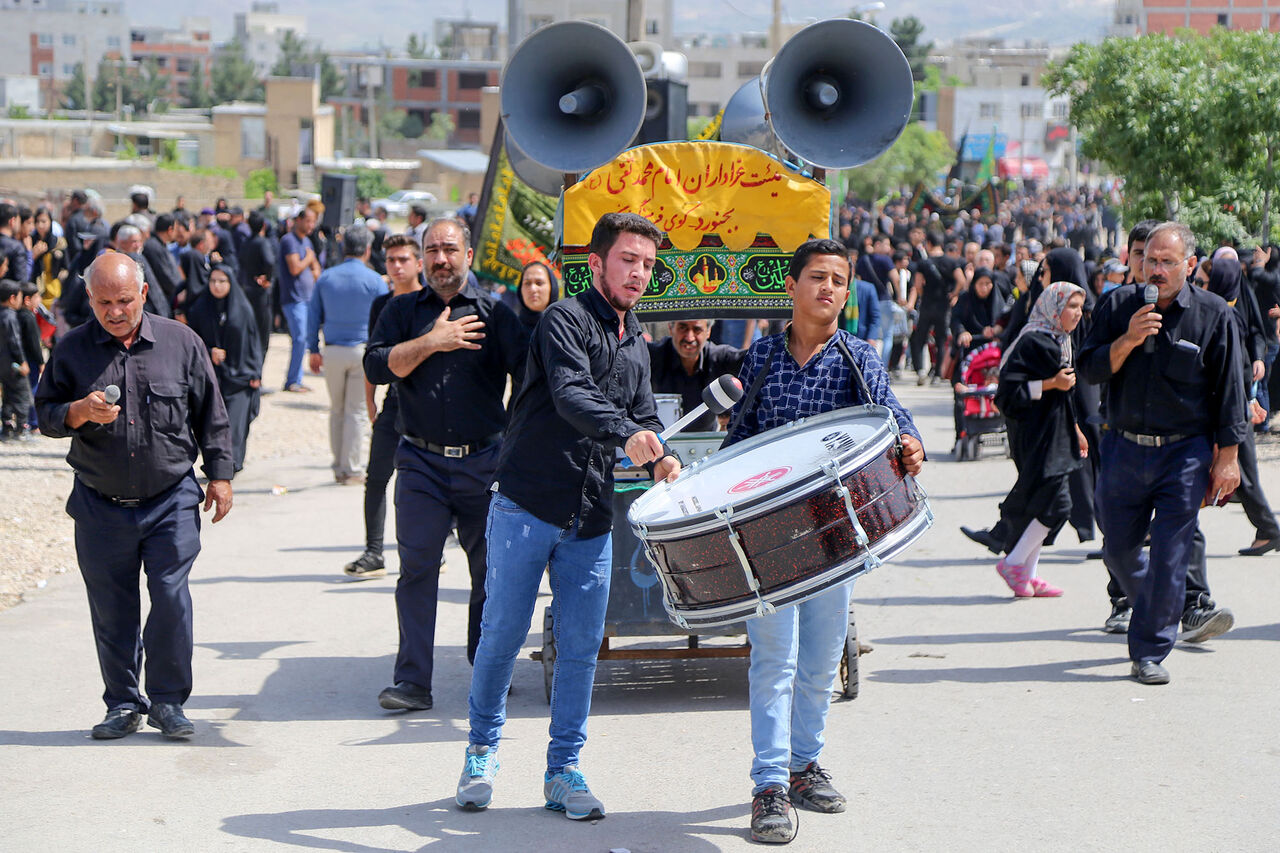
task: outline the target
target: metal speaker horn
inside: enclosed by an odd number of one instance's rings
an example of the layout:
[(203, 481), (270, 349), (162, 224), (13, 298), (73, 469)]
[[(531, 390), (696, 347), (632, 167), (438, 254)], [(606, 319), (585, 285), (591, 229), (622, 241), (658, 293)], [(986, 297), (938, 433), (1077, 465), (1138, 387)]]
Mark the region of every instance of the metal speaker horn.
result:
[(645, 78), (662, 77), (665, 69), (663, 57), (663, 47), (657, 42), (629, 42), (628, 47), (636, 57), (639, 66)]
[(521, 42), (505, 67), (501, 89), (501, 111), (511, 138), (522, 151), (539, 164), (562, 173), (581, 173), (606, 163), (629, 146), (643, 120), (646, 101), (645, 80), (635, 57), (624, 42), (604, 27), (582, 21), (563, 21), (540, 28)]
[(908, 123), (913, 103), (913, 84), (909, 63), (892, 38), (870, 24), (850, 19), (834, 19), (810, 25), (793, 36), (780, 49), (765, 72), (764, 97), (772, 127), (780, 142), (806, 162), (827, 169), (850, 168), (874, 159), (890, 147)]
[(512, 170), (518, 179), (531, 188), (545, 195), (556, 197), (560, 195), (563, 187), (564, 173), (546, 167), (530, 158), (514, 141), (509, 132), (504, 134), (504, 144), (507, 157)]
[(736, 91), (724, 107), (720, 133), (720, 141), (750, 145), (773, 153), (777, 146), (777, 139), (770, 126), (761, 92), (760, 77), (754, 77)]

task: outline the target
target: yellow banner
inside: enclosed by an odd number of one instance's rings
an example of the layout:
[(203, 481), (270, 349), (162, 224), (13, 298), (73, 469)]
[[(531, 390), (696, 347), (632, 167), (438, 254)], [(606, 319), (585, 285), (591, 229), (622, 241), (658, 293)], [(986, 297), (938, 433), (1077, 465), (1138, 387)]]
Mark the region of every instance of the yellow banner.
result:
[(831, 194), (821, 183), (802, 176), (755, 147), (711, 141), (683, 141), (647, 145), (625, 151), (610, 163), (596, 169), (564, 193), (563, 246), (586, 246), (598, 217), (610, 212), (630, 212), (646, 217), (666, 233), (675, 249), (691, 253), (707, 235), (716, 235), (726, 248), (740, 252), (750, 247), (758, 235), (768, 235), (779, 248), (790, 253), (810, 237), (829, 237)]

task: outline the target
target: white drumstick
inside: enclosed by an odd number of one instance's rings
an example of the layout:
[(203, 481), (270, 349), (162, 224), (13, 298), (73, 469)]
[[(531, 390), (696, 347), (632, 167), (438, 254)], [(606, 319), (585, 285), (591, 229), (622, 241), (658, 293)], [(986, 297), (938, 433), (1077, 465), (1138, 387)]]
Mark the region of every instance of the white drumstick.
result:
[(664, 442), (709, 411), (718, 415), (728, 411), (742, 398), (744, 391), (740, 381), (732, 375), (724, 374), (705, 388), (702, 394), (702, 402), (690, 412), (662, 431), (658, 437)]

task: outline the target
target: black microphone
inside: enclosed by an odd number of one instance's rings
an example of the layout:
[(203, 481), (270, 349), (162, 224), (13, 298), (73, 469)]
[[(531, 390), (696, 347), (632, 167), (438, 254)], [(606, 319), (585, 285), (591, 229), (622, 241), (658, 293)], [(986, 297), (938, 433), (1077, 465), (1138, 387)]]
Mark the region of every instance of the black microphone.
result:
[(103, 391), (104, 401), (109, 405), (115, 405), (119, 400), (121, 396), (121, 390), (116, 384), (109, 384)]
[[(1159, 289), (1157, 285), (1153, 284), (1148, 284), (1144, 287), (1143, 294), (1144, 305), (1155, 305), (1159, 297)], [(1146, 338), (1143, 343), (1143, 351), (1146, 355), (1154, 353), (1156, 340), (1155, 341), (1155, 334)]]
[(725, 373), (705, 388), (702, 394), (702, 402), (690, 412), (662, 431), (659, 436), (660, 440), (665, 441), (708, 411), (719, 414), (729, 411), (742, 397), (744, 392), (739, 380), (731, 375)]

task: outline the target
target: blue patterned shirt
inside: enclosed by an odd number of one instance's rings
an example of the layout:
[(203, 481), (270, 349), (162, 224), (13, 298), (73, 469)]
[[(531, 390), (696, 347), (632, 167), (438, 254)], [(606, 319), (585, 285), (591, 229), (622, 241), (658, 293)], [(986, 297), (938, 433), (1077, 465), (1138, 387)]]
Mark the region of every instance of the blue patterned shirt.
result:
[(836, 335), (841, 336), (862, 373), (872, 399), (865, 401), (848, 363), (836, 345), (834, 336), (804, 367), (797, 365), (787, 346), (787, 332), (759, 339), (748, 350), (739, 376), (744, 388), (748, 388), (773, 353), (768, 376), (762, 385), (753, 406), (726, 442), (726, 446), (798, 419), (842, 408), (869, 403), (884, 406), (891, 410), (901, 432), (920, 438), (911, 416), (892, 392), (888, 375), (875, 350), (863, 341), (840, 329)]

